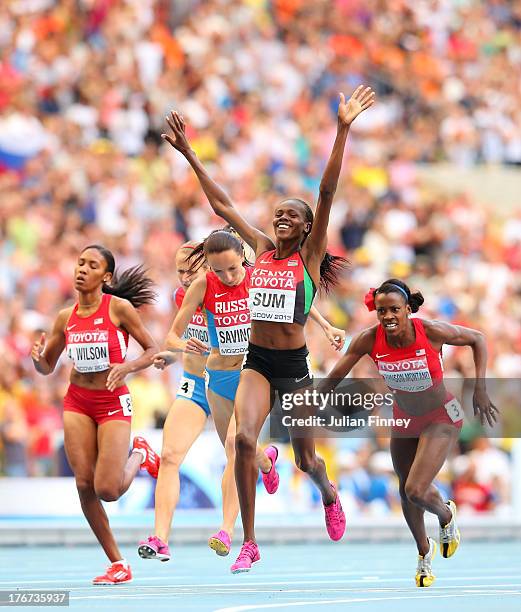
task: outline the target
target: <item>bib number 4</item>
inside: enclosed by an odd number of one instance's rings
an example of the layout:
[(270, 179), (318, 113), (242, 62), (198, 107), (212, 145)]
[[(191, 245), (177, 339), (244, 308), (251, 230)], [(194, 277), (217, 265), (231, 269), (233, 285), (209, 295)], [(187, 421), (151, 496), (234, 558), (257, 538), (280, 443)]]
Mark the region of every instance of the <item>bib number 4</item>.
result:
[(180, 382), (178, 391), (178, 395), (191, 399), (192, 398), (195, 386), (195, 380), (183, 377)]

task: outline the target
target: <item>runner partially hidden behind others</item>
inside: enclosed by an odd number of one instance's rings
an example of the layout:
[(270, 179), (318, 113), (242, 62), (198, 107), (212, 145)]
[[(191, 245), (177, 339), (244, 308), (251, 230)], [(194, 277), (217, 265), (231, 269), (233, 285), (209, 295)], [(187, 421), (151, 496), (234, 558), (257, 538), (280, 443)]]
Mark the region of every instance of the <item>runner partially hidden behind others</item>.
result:
[(416, 542), (419, 555), (415, 580), (418, 587), (430, 587), (436, 579), (431, 569), (437, 543), (426, 535), (424, 516), (426, 510), (436, 515), (439, 522), (439, 541), (442, 557), (449, 558), (456, 552), (460, 542), (460, 533), (456, 524), (456, 504), (452, 501), (444, 502), (433, 482), (445, 462), (462, 426), (463, 412), (459, 402), (444, 386), (441, 349), (443, 344), (472, 347), (476, 373), (473, 401), (475, 415), (479, 412), (482, 424), (486, 420), (491, 427), (496, 420), (497, 410), (490, 400), (485, 385), (487, 350), (484, 335), (479, 331), (439, 321), (432, 321), (411, 317), (411, 313), (416, 313), (425, 300), (420, 293), (412, 293), (407, 285), (398, 279), (388, 279), (377, 289), (371, 289), (366, 296), (365, 303), (370, 311), (376, 310), (378, 324), (363, 331), (353, 339), (347, 351), (320, 386), (318, 391), (329, 392), (339, 380), (344, 378), (364, 355), (370, 355), (389, 388), (395, 391), (394, 419), (410, 419), (409, 426), (396, 426), (392, 429), (391, 452), (394, 467), (398, 477), (403, 514)]

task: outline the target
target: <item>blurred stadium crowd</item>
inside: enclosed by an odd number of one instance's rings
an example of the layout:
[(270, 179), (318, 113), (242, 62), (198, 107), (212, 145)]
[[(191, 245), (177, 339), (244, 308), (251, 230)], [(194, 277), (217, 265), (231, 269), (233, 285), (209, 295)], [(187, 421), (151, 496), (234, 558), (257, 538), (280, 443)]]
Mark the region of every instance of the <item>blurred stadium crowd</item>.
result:
[[(174, 107), (184, 114), (193, 147), (251, 222), (269, 231), (272, 205), (289, 193), (313, 202), (334, 135), (338, 91), (350, 92), (362, 81), (377, 91), (378, 104), (354, 124), (330, 225), (330, 250), (347, 256), (353, 264), (336, 292), (316, 303), (325, 316), (351, 334), (374, 321), (363, 305), (363, 294), (390, 275), (402, 278), (427, 297), (421, 315), (479, 327), (488, 335), (491, 377), (521, 377), (521, 212), (506, 217), (498, 207), (478, 207), (470, 195), (428, 190), (418, 177), (418, 164), (448, 161), (456, 168), (480, 163), (521, 165), (521, 1), (383, 0), (206, 0), (14, 0), (0, 5), (0, 437), (3, 447), (3, 472), (12, 475), (54, 474), (61, 427), (61, 408), (69, 367), (64, 359), (51, 378), (36, 375), (28, 355), (35, 336), (49, 328), (59, 308), (73, 301), (72, 272), (78, 251), (88, 243), (102, 243), (114, 251), (120, 268), (145, 261), (158, 284), (159, 302), (143, 314), (151, 331), (160, 342), (170, 326), (174, 252), (184, 240), (202, 238), (218, 225), (184, 160), (160, 140), (165, 115)], [(447, 485), (466, 493), (471, 507), (481, 510), (509, 503), (508, 455), (488, 441), (472, 440), (478, 432), (473, 426), (446, 474)], [(356, 449), (337, 440), (328, 444), (344, 488), (367, 509), (376, 498), (391, 508), (397, 504), (386, 451), (379, 440), (361, 441)], [(170, 403), (180, 369), (177, 365), (164, 375), (150, 369), (132, 378), (136, 429), (160, 426)], [(326, 373), (337, 357), (310, 322), (309, 345), (315, 373)], [(471, 351), (458, 349), (444, 352), (447, 376), (473, 376)], [(368, 377), (374, 372), (363, 362), (355, 374)]]

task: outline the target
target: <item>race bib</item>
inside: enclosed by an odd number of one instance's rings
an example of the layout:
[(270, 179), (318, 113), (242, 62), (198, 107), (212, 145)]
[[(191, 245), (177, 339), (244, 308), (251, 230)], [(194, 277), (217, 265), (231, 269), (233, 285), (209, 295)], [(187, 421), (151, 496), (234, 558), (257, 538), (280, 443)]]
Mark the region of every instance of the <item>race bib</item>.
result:
[(220, 355), (241, 355), (247, 352), (251, 327), (250, 316), (247, 298), (239, 298), (241, 299), (226, 301), (215, 301), (215, 311), (213, 317), (219, 350)]
[(192, 398), (195, 386), (195, 380), (186, 377), (182, 377), (179, 386), (177, 394), (184, 397), (188, 399)]
[(74, 367), (78, 372), (85, 373), (89, 373), (103, 371), (108, 369), (110, 364), (109, 347), (109, 334), (107, 330), (96, 330), (92, 331), (67, 331), (67, 356), (73, 361)]
[(130, 394), (124, 394), (120, 396), (119, 395), (119, 400), (122, 407), (124, 417), (125, 416), (132, 416), (132, 400)]
[(295, 291), (289, 291), (265, 289), (252, 289), (250, 291), (250, 305), (252, 320), (283, 322), (292, 323), (293, 321), (295, 306)]
[(446, 403), (444, 407), (448, 415), (453, 422), (459, 421), (463, 419), (464, 415), (461, 405), (457, 399), (453, 397), (453, 399)]
[(209, 343), (209, 338), (208, 331), (205, 319), (202, 313), (195, 313), (192, 318), (185, 331), (183, 335), (183, 340), (188, 340), (191, 338), (195, 338), (208, 345)]
[(426, 357), (414, 358), (391, 362), (383, 361), (378, 361), (378, 369), (380, 374), (384, 379), (389, 388), (396, 390), (410, 392), (417, 392), (424, 391), (432, 387), (433, 383)]

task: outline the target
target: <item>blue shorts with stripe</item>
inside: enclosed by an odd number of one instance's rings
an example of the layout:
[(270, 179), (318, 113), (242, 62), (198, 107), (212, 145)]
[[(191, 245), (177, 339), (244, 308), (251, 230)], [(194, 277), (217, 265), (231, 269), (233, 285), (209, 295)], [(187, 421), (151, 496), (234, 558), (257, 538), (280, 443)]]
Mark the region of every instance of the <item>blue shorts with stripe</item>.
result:
[(196, 404), (209, 416), (210, 410), (207, 400), (206, 394), (205, 379), (203, 378), (184, 371), (180, 381), (177, 393), (176, 398), (189, 400)]

